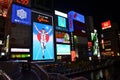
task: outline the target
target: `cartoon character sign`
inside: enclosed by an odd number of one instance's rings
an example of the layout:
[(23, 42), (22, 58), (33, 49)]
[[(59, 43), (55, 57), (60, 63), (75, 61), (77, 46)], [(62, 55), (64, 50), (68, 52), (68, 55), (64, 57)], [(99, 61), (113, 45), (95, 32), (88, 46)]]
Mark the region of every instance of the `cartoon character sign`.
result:
[(50, 25), (43, 24), (41, 23), (33, 22), (33, 60), (41, 60), (50, 59), (54, 59), (54, 48), (53, 45), (54, 47), (53, 42), (53, 33), (52, 26)]

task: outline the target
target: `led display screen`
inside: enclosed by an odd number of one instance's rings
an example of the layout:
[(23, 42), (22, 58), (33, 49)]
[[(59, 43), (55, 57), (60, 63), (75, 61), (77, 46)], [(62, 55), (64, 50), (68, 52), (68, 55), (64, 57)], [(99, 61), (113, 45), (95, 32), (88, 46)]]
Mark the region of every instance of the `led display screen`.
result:
[(12, 21), (13, 23), (17, 23), (22, 24), (31, 25), (31, 10), (29, 8), (25, 8), (25, 7), (14, 4), (12, 6)]
[(58, 17), (58, 26), (65, 27), (66, 27), (66, 18), (59, 16)]
[(57, 55), (71, 55), (70, 51), (71, 51), (70, 45), (66, 44), (57, 44), (56, 47), (57, 51)]
[(65, 43), (70, 43), (70, 37), (69, 33), (58, 31), (57, 30), (55, 34), (56, 36), (56, 42)]
[(67, 20), (67, 18), (60, 16), (56, 15), (55, 18), (56, 23), (55, 21), (56, 30), (67, 31), (68, 31)]
[(33, 58), (31, 59), (36, 60), (42, 60), (40, 61), (44, 60), (42, 61), (47, 60), (53, 60), (54, 58), (54, 50), (53, 35), (53, 26), (41, 23), (35, 22), (33, 22)]

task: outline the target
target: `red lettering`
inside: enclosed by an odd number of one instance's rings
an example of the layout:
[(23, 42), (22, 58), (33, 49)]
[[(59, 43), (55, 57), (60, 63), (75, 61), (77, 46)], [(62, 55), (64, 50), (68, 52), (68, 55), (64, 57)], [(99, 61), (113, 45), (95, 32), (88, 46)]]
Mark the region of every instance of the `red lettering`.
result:
[(29, 1), (30, 0), (16, 0), (16, 2), (24, 5), (28, 5)]
[(42, 17), (38, 16), (38, 18), (37, 18), (39, 22), (50, 22), (48, 20)]

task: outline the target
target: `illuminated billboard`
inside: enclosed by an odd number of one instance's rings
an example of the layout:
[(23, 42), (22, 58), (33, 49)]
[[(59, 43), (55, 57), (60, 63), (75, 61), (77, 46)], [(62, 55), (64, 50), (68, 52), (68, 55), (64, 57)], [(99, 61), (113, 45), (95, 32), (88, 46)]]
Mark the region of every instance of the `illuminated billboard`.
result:
[(71, 50), (70, 45), (66, 44), (56, 44), (57, 54), (58, 55), (71, 55)]
[(31, 10), (28, 8), (14, 4), (12, 6), (12, 19), (11, 19), (13, 23), (17, 23), (22, 24), (31, 25)]
[(73, 20), (80, 21), (78, 22), (85, 23), (85, 19), (83, 15), (80, 14), (73, 11), (70, 11), (68, 14), (69, 26), (69, 31), (72, 32), (74, 31), (74, 25)]
[(37, 60), (35, 61), (39, 60), (43, 61), (42, 60), (44, 61), (45, 60), (54, 60), (54, 49), (53, 34), (53, 26), (52, 25), (42, 24), (44, 23), (33, 22), (33, 55), (32, 60)]
[(63, 13), (64, 12), (56, 11), (55, 9), (55, 22), (56, 20), (55, 24), (56, 30), (67, 31), (68, 31), (67, 20), (67, 14)]
[(56, 31), (55, 34), (56, 38), (56, 42), (65, 43), (70, 43), (70, 37), (69, 33), (58, 31)]
[(66, 18), (59, 16), (58, 17), (58, 26), (65, 27), (66, 27)]
[(97, 55), (99, 58), (100, 54), (99, 48), (98, 35), (97, 30), (94, 30), (94, 33), (91, 33), (91, 39), (93, 42), (93, 49), (92, 52), (93, 50), (93, 55)]
[(106, 29), (111, 28), (111, 23), (109, 19), (108, 21), (106, 21), (102, 23), (101, 24), (103, 30)]
[(22, 60), (26, 60), (24, 61), (30, 60), (31, 57), (30, 50), (29, 48), (10, 48), (10, 54), (11, 52), (10, 58), (13, 60), (18, 60), (20, 62)]

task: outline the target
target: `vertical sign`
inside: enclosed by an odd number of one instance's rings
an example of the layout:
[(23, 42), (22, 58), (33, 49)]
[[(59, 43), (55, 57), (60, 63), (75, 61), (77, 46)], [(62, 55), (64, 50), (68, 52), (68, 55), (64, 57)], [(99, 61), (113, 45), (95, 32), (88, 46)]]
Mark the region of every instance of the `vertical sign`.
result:
[(33, 55), (32, 60), (37, 61), (49, 61), (54, 60), (54, 38), (53, 38), (54, 36), (53, 31), (54, 33), (53, 28), (53, 22), (52, 24), (53, 20), (53, 17), (49, 15), (42, 13), (38, 13), (40, 12), (33, 11)]

